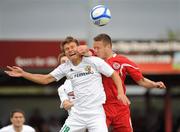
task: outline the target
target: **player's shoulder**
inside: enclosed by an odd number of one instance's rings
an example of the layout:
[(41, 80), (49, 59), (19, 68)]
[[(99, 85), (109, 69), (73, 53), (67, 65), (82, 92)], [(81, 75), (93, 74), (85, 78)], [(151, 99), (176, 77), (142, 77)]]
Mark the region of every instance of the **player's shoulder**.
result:
[(72, 66), (71, 65), (71, 64), (70, 60), (68, 60), (64, 63), (59, 65), (59, 67), (63, 67), (64, 68)]
[(12, 125), (7, 125), (9, 126), (6, 126), (0, 129), (0, 132), (11, 132), (13, 129)]
[(83, 60), (86, 62), (91, 62), (102, 61), (102, 59), (98, 57), (94, 56), (90, 56), (88, 57), (83, 57)]
[(124, 62), (129, 60), (126, 56), (118, 54), (116, 54), (110, 59), (113, 61)]
[(72, 66), (71, 62), (68, 60), (68, 61), (64, 63), (59, 65), (56, 69), (56, 70), (60, 70), (64, 72), (70, 71), (69, 70)]
[(84, 56), (83, 59), (86, 60), (98, 59), (100, 57), (92, 56), (86, 56), (88, 57)]
[(58, 91), (57, 89), (58, 93), (63, 93), (65, 90), (64, 91), (65, 87), (63, 83), (58, 89)]
[(35, 132), (35, 129), (32, 127), (28, 125), (23, 125), (23, 130), (26, 132)]
[(127, 59), (127, 57), (125, 55), (115, 54), (114, 58), (118, 58)]

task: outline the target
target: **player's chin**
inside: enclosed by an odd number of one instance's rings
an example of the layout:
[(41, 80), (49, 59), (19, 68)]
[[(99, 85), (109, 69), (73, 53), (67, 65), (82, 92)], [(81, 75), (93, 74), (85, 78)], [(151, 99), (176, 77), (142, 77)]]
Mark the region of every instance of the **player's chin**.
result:
[(70, 58), (68, 59), (73, 60), (78, 58), (77, 54), (75, 54), (68, 57)]
[(100, 55), (98, 56), (102, 59), (104, 59), (106, 58), (102, 55)]

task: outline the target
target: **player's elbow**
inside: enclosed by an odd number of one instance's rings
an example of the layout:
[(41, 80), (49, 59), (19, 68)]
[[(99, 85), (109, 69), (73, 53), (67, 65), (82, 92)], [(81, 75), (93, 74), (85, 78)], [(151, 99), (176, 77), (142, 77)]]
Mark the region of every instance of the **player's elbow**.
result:
[(59, 94), (63, 93), (64, 90), (63, 85), (58, 88), (58, 92)]
[(145, 88), (153, 88), (154, 86), (154, 82), (149, 80), (150, 79), (143, 78), (141, 79), (137, 82), (139, 86), (141, 86)]
[(41, 81), (41, 84), (46, 85), (56, 80), (51, 76), (47, 75), (48, 76), (44, 76)]
[(143, 77), (142, 79), (141, 79), (138, 81), (137, 82), (138, 85), (144, 87), (145, 87), (145, 81)]
[(41, 83), (42, 85), (46, 85), (50, 83), (47, 81), (42, 81)]

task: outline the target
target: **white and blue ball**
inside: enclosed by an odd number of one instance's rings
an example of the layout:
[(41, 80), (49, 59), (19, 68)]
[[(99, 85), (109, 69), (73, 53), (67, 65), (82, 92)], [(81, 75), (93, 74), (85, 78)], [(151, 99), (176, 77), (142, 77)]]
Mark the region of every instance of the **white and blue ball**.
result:
[(109, 9), (110, 8), (108, 8), (104, 5), (97, 5), (99, 6), (95, 6), (92, 10), (91, 9), (90, 16), (94, 24), (99, 26), (103, 26), (107, 24), (108, 24), (111, 19), (111, 13)]

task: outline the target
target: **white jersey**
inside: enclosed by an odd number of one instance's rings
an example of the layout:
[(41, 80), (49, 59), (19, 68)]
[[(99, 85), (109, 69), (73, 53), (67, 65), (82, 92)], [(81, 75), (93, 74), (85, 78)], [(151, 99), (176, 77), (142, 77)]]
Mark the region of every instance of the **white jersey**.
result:
[(74, 90), (75, 99), (74, 103), (74, 107), (83, 108), (91, 108), (96, 107), (105, 103), (106, 98), (102, 82), (102, 79), (101, 74), (105, 75), (105, 76), (109, 77), (113, 74), (114, 70), (103, 60), (99, 58), (92, 56), (90, 57), (83, 57), (81, 63), (76, 66), (75, 66), (69, 61), (59, 66), (50, 73), (57, 81), (61, 79), (61, 78), (65, 76), (69, 79), (71, 80), (72, 86)]
[[(0, 129), (0, 132), (16, 132), (13, 126), (14, 125), (9, 125)], [(22, 130), (21, 132), (35, 132), (35, 129), (30, 126), (26, 125), (23, 125)]]
[(58, 90), (58, 94), (60, 98), (61, 102), (60, 108), (63, 108), (63, 105), (62, 105), (65, 99), (66, 100), (70, 100), (72, 103), (75, 98), (74, 93), (71, 82), (68, 78), (64, 83), (64, 84), (59, 87)]

